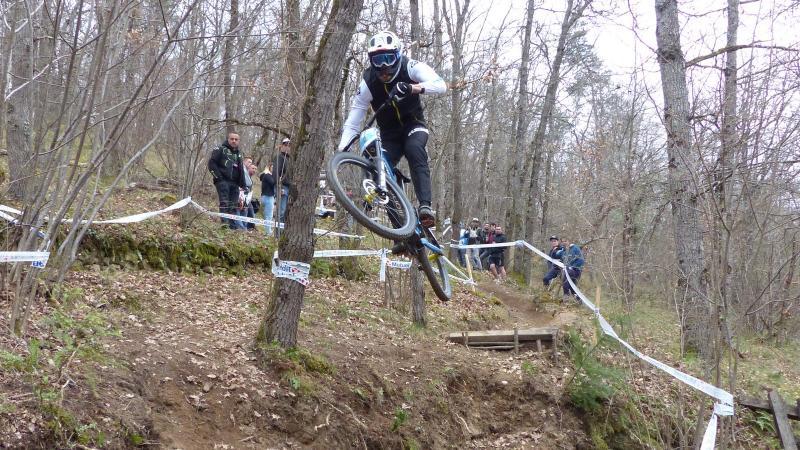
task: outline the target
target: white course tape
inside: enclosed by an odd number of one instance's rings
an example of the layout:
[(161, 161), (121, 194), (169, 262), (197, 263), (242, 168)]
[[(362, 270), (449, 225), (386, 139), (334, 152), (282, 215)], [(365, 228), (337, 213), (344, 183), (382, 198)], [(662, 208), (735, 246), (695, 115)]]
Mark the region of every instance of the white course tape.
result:
[(524, 241), (511, 241), (503, 243), (481, 244), (473, 244), (467, 245), (453, 244), (449, 245), (454, 248), (461, 249), (484, 248), (510, 247), (523, 245)]
[[(260, 219), (211, 211), (196, 202), (192, 201), (191, 204), (202, 212), (208, 215), (218, 217), (250, 223), (264, 226), (268, 224), (275, 227), (284, 228), (284, 223), (274, 221), (270, 220)], [(323, 229), (314, 228), (313, 233), (317, 235), (323, 235), (331, 237), (344, 237), (362, 240), (365, 236), (341, 233)]]
[(286, 278), (297, 282), (307, 287), (309, 283), (310, 264), (306, 263), (294, 261), (285, 261), (279, 260), (277, 251), (275, 251), (273, 257), (272, 274), (279, 278)]
[(33, 267), (44, 268), (49, 258), (49, 252), (28, 252), (4, 251), (0, 253), (0, 262), (7, 262), (11, 263), (20, 262), (31, 262)]
[(353, 256), (377, 256), (381, 255), (383, 250), (364, 250), (354, 249), (350, 250), (344, 249), (336, 249), (332, 250), (321, 250), (315, 251), (313, 257), (316, 258), (344, 257)]
[[(165, 208), (160, 210), (142, 213), (115, 219), (96, 221), (92, 221), (93, 224), (122, 224), (137, 223), (162, 214), (185, 207), (192, 202), (191, 197), (187, 197)], [(83, 224), (89, 223), (89, 220), (81, 220), (80, 223)], [(70, 222), (74, 219), (65, 219), (64, 222)]]
[[(602, 316), (598, 307), (579, 289), (570, 276), (567, 270), (563, 272), (570, 286), (584, 305), (594, 312), (603, 332), (616, 340), (634, 355), (682, 382), (718, 400), (707, 426), (701, 446), (701, 450), (712, 450), (715, 446), (717, 420), (718, 416), (727, 416), (734, 415), (734, 399), (732, 394), (695, 377), (678, 370), (638, 351), (634, 347), (618, 336), (606, 319)], [(518, 241), (535, 253), (560, 267), (564, 268), (564, 264), (560, 261), (554, 260), (532, 245), (524, 241)], [(470, 248), (479, 246), (459, 246), (459, 248)]]
[(1, 218), (13, 224), (17, 223), (17, 219), (14, 217), (10, 215), (0, 211), (0, 218)]
[(8, 212), (17, 215), (21, 215), (22, 213), (21, 211), (11, 207), (4, 205), (0, 204), (0, 211)]
[[(191, 198), (187, 197), (163, 209), (155, 211), (142, 213), (134, 215), (113, 219), (106, 220), (92, 221), (93, 224), (126, 224), (140, 222), (153, 217), (178, 209), (185, 207), (192, 202)], [(7, 211), (16, 214), (20, 214), (22, 212), (0, 204), (0, 211)], [(1, 212), (0, 213), (0, 217), (11, 222), (16, 222), (16, 219)], [(73, 222), (75, 219), (63, 219), (62, 222)], [(89, 220), (81, 220), (80, 223), (83, 224), (89, 223)]]
[(526, 247), (541, 257), (547, 260), (557, 266), (563, 269), (564, 265), (560, 260), (556, 260), (552, 258), (547, 254), (525, 241), (519, 241)]

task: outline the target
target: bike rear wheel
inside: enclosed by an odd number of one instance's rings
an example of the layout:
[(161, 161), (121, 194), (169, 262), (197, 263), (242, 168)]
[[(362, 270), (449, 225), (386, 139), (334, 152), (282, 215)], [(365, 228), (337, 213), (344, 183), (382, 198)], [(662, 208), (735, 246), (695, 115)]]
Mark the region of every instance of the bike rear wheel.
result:
[[(436, 296), (442, 301), (449, 301), (452, 294), (452, 288), (450, 283), (450, 279), (444, 257), (432, 251), (420, 242), (416, 252), (416, 256)], [(436, 246), (440, 248), (433, 235), (428, 229), (423, 228), (423, 237)]]
[(336, 153), (329, 163), (326, 173), (327, 180), (333, 190), (337, 200), (356, 220), (368, 229), (379, 235), (388, 239), (403, 240), (411, 236), (414, 232), (417, 220), (416, 213), (412, 205), (399, 186), (387, 175), (386, 184), (386, 192), (380, 192), (375, 181), (377, 177), (376, 168), (369, 160), (349, 152)]

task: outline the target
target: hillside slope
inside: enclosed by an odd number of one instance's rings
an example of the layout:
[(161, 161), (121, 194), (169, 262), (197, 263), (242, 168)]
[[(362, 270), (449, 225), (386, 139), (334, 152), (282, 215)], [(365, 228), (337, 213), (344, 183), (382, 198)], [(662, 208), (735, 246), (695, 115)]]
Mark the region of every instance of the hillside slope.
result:
[[(48, 447), (70, 443), (93, 447), (122, 448), (156, 444), (164, 448), (499, 448), (580, 448), (588, 444), (582, 421), (561, 399), (562, 382), (571, 375), (566, 359), (552, 360), (550, 353), (488, 353), (446, 343), (440, 334), (470, 328), (492, 328), (539, 322), (543, 318), (462, 289), (449, 304), (431, 303), (429, 329), (413, 329), (406, 316), (385, 305), (377, 281), (350, 282), (339, 279), (317, 279), (311, 284), (301, 321), (299, 351), (287, 353), (273, 347), (260, 354), (253, 349), (253, 339), (273, 278), (254, 267), (242, 277), (111, 270), (74, 272), (60, 305), (43, 305), (34, 334), (44, 343), (30, 368), (4, 372), (1, 379), (7, 407), (2, 414), (2, 441), (14, 448)], [(66, 355), (63, 348), (71, 349), (63, 335), (72, 336), (79, 349)], [(30, 353), (17, 343), (8, 343), (22, 355)]]

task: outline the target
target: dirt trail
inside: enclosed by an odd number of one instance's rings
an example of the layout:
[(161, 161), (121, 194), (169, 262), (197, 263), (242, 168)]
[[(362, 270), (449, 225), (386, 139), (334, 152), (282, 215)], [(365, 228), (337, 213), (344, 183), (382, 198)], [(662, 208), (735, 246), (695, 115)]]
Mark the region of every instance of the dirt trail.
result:
[(561, 327), (573, 323), (577, 318), (576, 312), (559, 307), (554, 308), (550, 305), (536, 303), (534, 297), (505, 284), (498, 284), (491, 281), (478, 283), (480, 289), (497, 297), (505, 306), (509, 314), (509, 319), (519, 328), (530, 327)]
[[(519, 353), (477, 351), (446, 342), (441, 335), (463, 325), (480, 329), (556, 325), (562, 316), (537, 310), (526, 296), (509, 286), (491, 284), (480, 288), (502, 300), (504, 307), (458, 288), (451, 303), (430, 303), (428, 330), (408, 328), (408, 315), (386, 308), (375, 283), (320, 279), (309, 285), (298, 337), (315, 368), (281, 356), (259, 361), (252, 344), (272, 278), (269, 274), (249, 273), (245, 282), (234, 277), (137, 271), (108, 274), (90, 272), (74, 273), (69, 281), (83, 288), (88, 305), (106, 314), (120, 333), (103, 341), (103, 347), (116, 363), (93, 366), (94, 375), (76, 372), (85, 366), (76, 364), (68, 400), (79, 420), (104, 428), (107, 448), (132, 448), (143, 445), (167, 449), (211, 449), (478, 448), (589, 448), (582, 417), (563, 403), (563, 384), (572, 376), (563, 361), (527, 349)], [(37, 446), (20, 434), (18, 448), (55, 448), (47, 439)]]

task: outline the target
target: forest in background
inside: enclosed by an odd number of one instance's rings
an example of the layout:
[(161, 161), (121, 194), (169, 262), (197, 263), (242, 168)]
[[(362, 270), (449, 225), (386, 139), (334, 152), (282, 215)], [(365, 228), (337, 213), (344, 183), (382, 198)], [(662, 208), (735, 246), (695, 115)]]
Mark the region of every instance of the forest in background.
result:
[[(436, 211), (458, 224), (474, 216), (505, 224), (509, 237), (542, 244), (550, 234), (568, 235), (585, 248), (591, 273), (632, 312), (643, 302), (656, 302), (675, 310), (681, 322), (681, 350), (702, 356), (709, 379), (733, 389), (739, 337), (755, 334), (777, 344), (797, 341), (800, 330), (800, 285), (796, 277), (800, 216), (797, 173), (800, 168), (800, 57), (796, 40), (783, 28), (770, 29), (774, 39), (766, 42), (740, 23), (790, 24), (800, 13), (797, 2), (753, 3), (728, 0), (699, 11), (679, 11), (674, 1), (653, 2), (658, 29), (629, 29), (631, 34), (648, 33), (658, 41), (624, 76), (606, 67), (592, 38), (604, 22), (627, 13), (627, 3), (569, 0), (556, 6), (534, 0), (486, 5), (466, 0), (422, 1), (365, 0), (337, 71), (331, 115), (318, 139), (325, 157), (331, 156), (355, 86), (365, 67), (364, 42), (375, 30), (394, 29), (405, 39), (409, 55), (429, 63), (450, 85), (447, 95), (424, 99), (433, 136), (429, 145)], [(241, 134), (244, 150), (258, 162), (272, 158), (279, 140), (300, 133), (309, 88), (316, 86), (320, 47), (334, 7), (353, 7), (353, 1), (119, 1), (3, 0), (0, 71), (0, 142), (4, 142), (3, 198), (22, 208), (24, 227), (10, 229), (7, 250), (51, 250), (46, 282), (62, 281), (90, 224), (68, 227), (59, 241), (41, 241), (35, 230), (54, 236), (61, 218), (94, 219), (115, 190), (137, 180), (160, 181), (182, 199), (209, 187), (206, 165), (208, 153), (233, 127)], [(42, 271), (19, 266), (3, 271), (3, 284), (17, 294), (9, 328), (21, 332)], [(529, 283), (537, 283), (540, 268), (519, 251), (509, 267)], [(680, 31), (709, 20), (717, 25), (697, 35)]]

